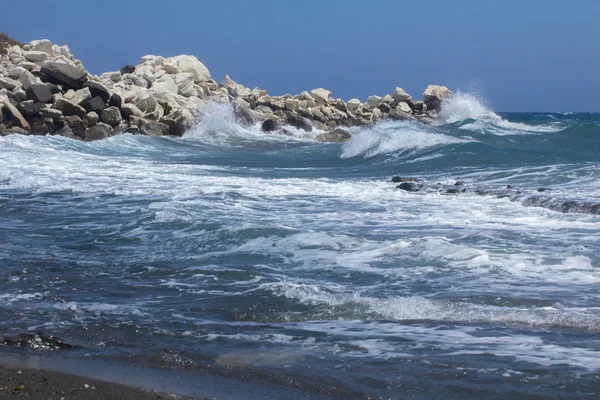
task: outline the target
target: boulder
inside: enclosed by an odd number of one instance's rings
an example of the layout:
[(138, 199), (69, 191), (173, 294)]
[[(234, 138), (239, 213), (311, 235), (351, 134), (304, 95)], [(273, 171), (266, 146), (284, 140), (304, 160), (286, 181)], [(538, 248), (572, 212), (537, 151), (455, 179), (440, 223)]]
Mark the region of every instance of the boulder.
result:
[(244, 100), (237, 98), (233, 103), (234, 114), (237, 121), (243, 125), (251, 126), (258, 122), (259, 120), (256, 114), (250, 107), (249, 103)]
[(75, 140), (82, 140), (82, 137), (79, 136), (75, 134), (75, 133), (71, 128), (67, 126), (64, 126), (58, 130), (53, 134), (56, 135), (69, 138)]
[(41, 62), (45, 61), (49, 58), (49, 54), (45, 52), (41, 51), (24, 51), (23, 53), (23, 57), (24, 57), (26, 61), (35, 62)]
[(152, 88), (162, 88), (169, 92), (174, 94), (178, 94), (179, 90), (178, 86), (176, 85), (175, 81), (171, 75), (166, 74), (161, 77), (152, 83)]
[(120, 95), (116, 93), (113, 93), (110, 98), (108, 103), (109, 107), (115, 107), (120, 108), (122, 104), (122, 99)]
[(169, 134), (169, 126), (163, 123), (149, 120), (145, 118), (138, 117), (132, 116), (130, 119), (131, 124), (137, 127), (142, 134), (149, 136), (161, 136)]
[(404, 102), (408, 102), (412, 101), (412, 97), (401, 88), (397, 86), (391, 96), (396, 103)]
[(67, 116), (65, 119), (66, 126), (67, 126), (78, 136), (82, 138), (84, 138), (87, 127), (85, 123), (81, 117), (74, 115), (70, 116)]
[(317, 135), (315, 138), (316, 141), (321, 142), (334, 142), (338, 143), (345, 142), (351, 139), (351, 134), (347, 131), (343, 129), (337, 128), (335, 130)]
[(144, 115), (142, 111), (136, 106), (133, 104), (123, 104), (121, 107), (121, 111), (123, 115), (126, 119), (128, 119), (132, 116), (142, 117)]
[(91, 127), (95, 125), (99, 122), (99, 115), (95, 112), (88, 112), (83, 118), (84, 122), (86, 123), (87, 127)]
[(53, 44), (47, 39), (43, 39), (41, 40), (35, 40), (29, 43), (28, 46), (31, 51), (37, 51), (46, 53), (49, 55), (53, 55)]
[(107, 107), (104, 100), (100, 96), (96, 96), (82, 103), (82, 106), (89, 112), (95, 112), (98, 114), (100, 113)]
[(121, 67), (120, 71), (119, 71), (121, 75), (127, 74), (131, 74), (135, 72), (136, 68), (136, 67), (130, 64), (127, 64), (122, 67)]
[(266, 120), (262, 124), (261, 128), (263, 132), (270, 132), (277, 131), (281, 129), (281, 124), (278, 119), (274, 118), (270, 118)]
[(109, 107), (101, 111), (101, 116), (102, 122), (114, 127), (115, 126), (119, 125), (119, 124), (122, 120), (121, 113), (119, 109), (119, 108), (112, 106), (114, 107)]
[(107, 79), (113, 82), (117, 82), (121, 81), (122, 77), (122, 75), (120, 71), (113, 71), (111, 72), (106, 72), (101, 75), (101, 78)]
[(52, 103), (52, 94), (50, 90), (46, 85), (42, 84), (34, 84), (29, 86), (26, 90), (26, 94), (28, 99), (35, 102), (46, 103)]
[(211, 77), (208, 69), (195, 57), (187, 55), (183, 55), (177, 57), (173, 59), (177, 66), (180, 71), (186, 73), (191, 73), (193, 76), (193, 82), (198, 83), (208, 81), (212, 78)]
[(422, 101), (414, 101), (413, 103), (412, 101), (411, 107), (415, 112), (420, 113), (427, 111), (426, 107)]
[(347, 107), (351, 112), (355, 112), (359, 107), (360, 109), (361, 104), (362, 104), (359, 99), (353, 98), (347, 102)]
[(399, 189), (411, 192), (418, 192), (423, 186), (423, 182), (406, 181), (399, 184), (401, 185), (396, 186), (397, 189)]
[(19, 64), (19, 66), (29, 71), (33, 71), (37, 66), (37, 64), (30, 62), (23, 62)]
[(55, 127), (53, 119), (51, 117), (41, 116), (34, 120), (31, 126), (31, 133), (35, 135), (44, 135), (51, 134), (55, 132)]
[(107, 138), (113, 134), (113, 130), (109, 125), (99, 122), (85, 132), (85, 141), (92, 141), (99, 140)]
[(90, 92), (92, 97), (99, 96), (105, 101), (109, 101), (111, 95), (110, 94), (107, 88), (102, 84), (98, 82), (94, 81), (88, 81), (82, 85), (84, 88), (88, 88)]
[(91, 92), (89, 88), (83, 88), (83, 89), (73, 92), (68, 93), (64, 96), (68, 99), (73, 103), (77, 105), (81, 105), (92, 98), (92, 96)]
[(31, 85), (35, 84), (40, 83), (39, 79), (34, 76), (33, 74), (28, 71), (25, 71), (19, 78), (19, 82), (20, 82), (24, 90), (27, 90)]
[(178, 94), (187, 97), (195, 96), (197, 94), (196, 90), (194, 86), (194, 75), (191, 73), (181, 73), (174, 75), (174, 81), (178, 89)]
[(286, 109), (292, 111), (296, 111), (301, 105), (301, 101), (297, 99), (291, 98), (287, 98), (289, 99), (285, 99), (284, 104)]
[(61, 111), (56, 109), (50, 108), (42, 108), (38, 113), (38, 115), (59, 120), (63, 120), (63, 115)]
[(397, 106), (397, 107), (389, 111), (388, 114), (390, 118), (398, 120), (414, 120), (415, 118), (410, 115), (402, 110), (400, 106)]
[(322, 88), (316, 88), (318, 89), (313, 89), (310, 94), (311, 94), (312, 98), (315, 100), (318, 105), (327, 105), (330, 97), (331, 93), (330, 91)]
[(194, 117), (191, 112), (183, 108), (178, 108), (170, 113), (170, 114), (162, 118), (161, 122), (167, 125), (169, 129), (169, 134), (173, 136), (182, 136), (189, 128), (194, 121)]
[(382, 97), (374, 95), (373, 96), (369, 96), (367, 100), (367, 105), (371, 108), (377, 108), (382, 102)]
[(288, 112), (286, 116), (285, 120), (287, 124), (296, 128), (301, 129), (307, 132), (312, 132), (313, 127), (308, 119), (294, 113)]
[(5, 77), (0, 77), (0, 89), (6, 89), (10, 91), (11, 91), (16, 88), (16, 87), (21, 86), (19, 82), (13, 79)]
[(62, 84), (74, 89), (79, 89), (88, 80), (86, 70), (67, 64), (55, 62), (45, 62), (41, 69), (41, 72), (60, 84)]
[(438, 111), (441, 109), (441, 105), (444, 100), (450, 97), (452, 93), (447, 87), (443, 86), (429, 85), (423, 94), (423, 101), (426, 106), (428, 111)]
[(18, 107), (19, 111), (21, 112), (24, 117), (29, 118), (38, 115), (38, 114), (42, 109), (46, 107), (45, 104), (30, 100), (22, 102), (21, 102)]
[(14, 79), (18, 80), (23, 74), (28, 72), (28, 70), (21, 66), (17, 66), (12, 68), (8, 71), (8, 77)]
[(25, 130), (28, 131), (32, 128), (30, 125), (16, 107), (14, 107), (9, 101), (3, 102), (3, 108), (8, 114), (13, 122), (13, 125)]
[(400, 110), (401, 111), (408, 114), (412, 113), (412, 110), (409, 104), (405, 102), (400, 102), (397, 106)]
[(157, 104), (157, 100), (152, 94), (148, 92), (143, 92), (140, 96), (136, 96), (134, 104), (144, 113), (149, 113), (153, 112), (156, 108)]

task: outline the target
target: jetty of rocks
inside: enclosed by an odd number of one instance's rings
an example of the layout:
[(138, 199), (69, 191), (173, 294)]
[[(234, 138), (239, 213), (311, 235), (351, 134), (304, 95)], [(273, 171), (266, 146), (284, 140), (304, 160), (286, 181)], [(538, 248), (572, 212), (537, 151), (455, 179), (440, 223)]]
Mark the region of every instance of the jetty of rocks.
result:
[(341, 142), (349, 139), (350, 135), (343, 127), (362, 126), (386, 120), (417, 120), (428, 124), (436, 118), (442, 102), (453, 94), (445, 86), (428, 86), (420, 100), (416, 100), (399, 87), (385, 97), (371, 96), (364, 103), (357, 99), (346, 101), (332, 97), (329, 90), (318, 88), (295, 95), (271, 96), (265, 91), (258, 88), (250, 89), (234, 81), (227, 75), (218, 83), (212, 78), (208, 68), (194, 56), (184, 55), (168, 58), (152, 55), (142, 56), (138, 65), (125, 65), (119, 71), (107, 72), (97, 76), (86, 71), (81, 62), (74, 57), (67, 46), (58, 46), (47, 40), (36, 40), (24, 45), (14, 45), (0, 50), (0, 134), (59, 135), (79, 140), (92, 141), (127, 132), (156, 136), (181, 136), (202, 116), (201, 109), (210, 102), (231, 104), (238, 124), (249, 126), (260, 125), (265, 133), (284, 133), (287, 125), (305, 131), (322, 130), (315, 140), (326, 142)]

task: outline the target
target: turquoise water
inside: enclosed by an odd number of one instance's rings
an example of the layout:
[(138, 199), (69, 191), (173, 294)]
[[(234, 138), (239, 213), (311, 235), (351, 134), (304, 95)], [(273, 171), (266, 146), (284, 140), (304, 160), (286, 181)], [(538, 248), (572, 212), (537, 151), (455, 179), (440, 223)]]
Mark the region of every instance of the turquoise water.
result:
[[(162, 369), (183, 369), (191, 373), (223, 375), (249, 381), (265, 381), (339, 398), (561, 398), (598, 397), (600, 358), (600, 215), (576, 207), (560, 213), (562, 203), (593, 204), (600, 202), (600, 114), (496, 114), (466, 94), (445, 105), (439, 127), (407, 122), (388, 122), (353, 132), (353, 140), (345, 144), (316, 144), (313, 134), (267, 135), (235, 125), (227, 106), (212, 106), (201, 123), (181, 139), (124, 135), (88, 144), (58, 137), (14, 136), (0, 137), (0, 335), (5, 346), (26, 347), (25, 352), (114, 361)], [(389, 181), (395, 175), (419, 177), (430, 185), (463, 183), (467, 187), (500, 189), (512, 184), (523, 192), (513, 199), (478, 194), (408, 193)], [(556, 209), (534, 206), (540, 195)], [(58, 337), (61, 345), (44, 339), (45, 335)]]

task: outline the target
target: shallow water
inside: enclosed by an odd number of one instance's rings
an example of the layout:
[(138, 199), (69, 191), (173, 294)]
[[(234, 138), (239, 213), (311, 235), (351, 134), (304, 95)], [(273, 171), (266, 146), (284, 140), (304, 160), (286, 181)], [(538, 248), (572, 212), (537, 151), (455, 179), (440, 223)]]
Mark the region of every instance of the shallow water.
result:
[(392, 175), (415, 176), (428, 182), (497, 189), (511, 185), (538, 196), (537, 187), (552, 188), (542, 194), (555, 202), (600, 202), (600, 114), (495, 114), (473, 96), (461, 93), (443, 107), (441, 125), (429, 126), (407, 122), (388, 122), (354, 131), (353, 140), (343, 145), (316, 143), (312, 134), (267, 135), (235, 125), (228, 107), (213, 106), (199, 125), (181, 139), (124, 135), (88, 144), (59, 137), (11, 136), (0, 138), (0, 334), (39, 353), (54, 347), (24, 334), (54, 335), (70, 345), (54, 353), (77, 359), (85, 357), (145, 366), (223, 375), (250, 381), (264, 381), (344, 398), (557, 398), (598, 396), (600, 359), (600, 216), (582, 212), (564, 213), (535, 205), (525, 196), (513, 199), (473, 194), (412, 193), (396, 190)]

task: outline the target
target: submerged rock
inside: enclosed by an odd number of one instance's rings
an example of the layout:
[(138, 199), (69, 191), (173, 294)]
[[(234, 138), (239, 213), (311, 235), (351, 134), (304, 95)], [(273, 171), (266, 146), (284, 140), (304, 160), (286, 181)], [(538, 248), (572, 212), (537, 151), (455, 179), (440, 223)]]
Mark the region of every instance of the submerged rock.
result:
[(351, 135), (348, 131), (339, 128), (332, 131), (320, 134), (315, 137), (316, 141), (321, 142), (329, 142), (340, 143), (345, 142), (351, 139)]

